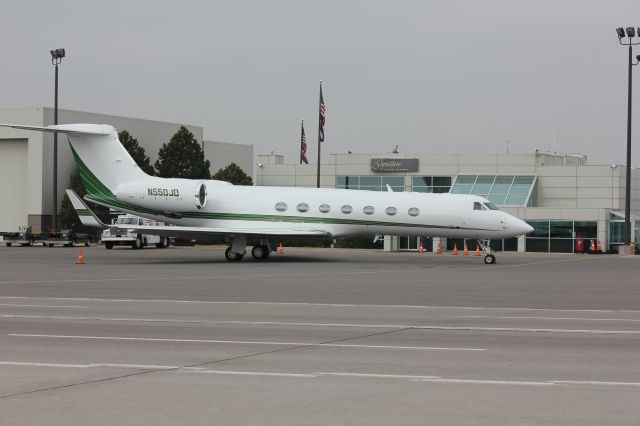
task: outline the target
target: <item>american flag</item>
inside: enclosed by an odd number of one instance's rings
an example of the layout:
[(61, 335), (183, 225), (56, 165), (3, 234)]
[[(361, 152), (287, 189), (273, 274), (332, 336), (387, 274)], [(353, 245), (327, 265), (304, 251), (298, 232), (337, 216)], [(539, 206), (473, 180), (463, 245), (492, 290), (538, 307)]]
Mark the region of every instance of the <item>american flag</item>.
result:
[(325, 137), (324, 136), (324, 127), (325, 123), (326, 115), (325, 105), (322, 92), (322, 86), (320, 86), (320, 95), (319, 118), (319, 142), (324, 142)]
[(304, 128), (304, 126), (302, 122), (301, 133), (301, 144), (300, 159), (300, 163), (301, 165), (304, 161), (304, 164), (308, 164), (308, 161), (306, 153), (307, 151), (307, 146)]

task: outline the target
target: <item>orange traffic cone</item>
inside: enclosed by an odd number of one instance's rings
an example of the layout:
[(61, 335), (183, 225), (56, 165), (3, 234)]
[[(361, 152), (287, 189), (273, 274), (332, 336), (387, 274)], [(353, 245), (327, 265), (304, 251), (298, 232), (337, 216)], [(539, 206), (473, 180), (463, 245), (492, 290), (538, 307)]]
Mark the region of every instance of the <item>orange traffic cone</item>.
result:
[(441, 246), (440, 242), (438, 242), (437, 249), (437, 255), (441, 255)]
[(476, 246), (475, 256), (481, 256), (480, 249), (479, 250), (479, 245)]
[(421, 241), (419, 247), (419, 252), (421, 255), (424, 251), (423, 245)]
[(457, 244), (454, 244), (454, 249), (452, 253), (452, 255), (458, 255), (457, 246)]
[(602, 247), (599, 239), (597, 242), (597, 251), (598, 253), (602, 253)]
[(591, 248), (590, 246), (591, 252), (595, 252), (596, 248), (593, 238), (591, 241)]
[(283, 245), (281, 241), (279, 244), (279, 246), (277, 252), (279, 254), (283, 254)]
[(78, 264), (85, 264), (85, 261), (83, 255), (82, 250), (80, 250), (75, 263)]
[(467, 245), (465, 242), (464, 246), (464, 250), (463, 254), (464, 256), (468, 256), (469, 254)]

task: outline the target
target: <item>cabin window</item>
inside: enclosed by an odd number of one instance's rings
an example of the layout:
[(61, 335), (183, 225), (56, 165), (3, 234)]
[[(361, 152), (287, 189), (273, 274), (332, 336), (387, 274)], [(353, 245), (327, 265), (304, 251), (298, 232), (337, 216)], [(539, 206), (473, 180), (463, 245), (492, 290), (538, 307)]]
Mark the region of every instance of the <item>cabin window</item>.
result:
[(368, 215), (370, 215), (374, 213), (375, 212), (375, 208), (372, 206), (367, 206), (363, 208), (363, 212)]
[(308, 204), (303, 202), (304, 203), (299, 203), (297, 206), (297, 210), (300, 212), (306, 212), (309, 210), (309, 206)]
[(342, 213), (346, 214), (350, 214), (352, 211), (352, 206), (348, 205), (343, 205), (341, 209)]
[(319, 211), (322, 213), (328, 213), (330, 210), (330, 206), (327, 204), (323, 204), (319, 206)]
[(414, 217), (419, 215), (419, 209), (415, 207), (411, 207), (413, 208), (408, 209), (408, 213), (409, 215)]
[(280, 212), (283, 212), (287, 210), (287, 204), (283, 202), (279, 202), (275, 205), (275, 209)]
[(385, 213), (388, 215), (392, 216), (396, 214), (397, 213), (397, 209), (394, 207), (388, 207), (385, 209)]

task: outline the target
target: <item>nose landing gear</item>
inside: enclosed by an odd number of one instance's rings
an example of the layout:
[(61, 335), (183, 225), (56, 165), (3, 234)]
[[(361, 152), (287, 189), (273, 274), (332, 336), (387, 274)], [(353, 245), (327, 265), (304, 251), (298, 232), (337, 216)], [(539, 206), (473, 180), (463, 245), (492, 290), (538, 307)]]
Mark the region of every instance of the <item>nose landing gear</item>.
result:
[(496, 257), (491, 253), (490, 240), (478, 240), (478, 244), (479, 244), (484, 254), (485, 254), (484, 259), (484, 263), (487, 264), (495, 264), (496, 262)]

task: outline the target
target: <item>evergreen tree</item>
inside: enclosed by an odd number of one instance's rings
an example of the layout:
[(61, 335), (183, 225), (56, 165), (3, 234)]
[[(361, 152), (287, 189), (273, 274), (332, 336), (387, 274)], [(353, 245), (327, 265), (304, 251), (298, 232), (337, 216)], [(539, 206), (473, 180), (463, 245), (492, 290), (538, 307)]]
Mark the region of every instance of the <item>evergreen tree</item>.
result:
[(162, 177), (173, 178), (211, 179), (210, 166), (210, 162), (204, 158), (204, 154), (199, 143), (191, 132), (186, 127), (181, 126), (177, 133), (172, 137), (169, 143), (164, 143), (159, 152), (159, 157), (154, 166), (158, 176)]
[(137, 139), (130, 135), (126, 130), (123, 130), (118, 133), (118, 137), (120, 141), (125, 148), (129, 153), (136, 163), (143, 171), (149, 175), (154, 176), (154, 171), (153, 167), (150, 163), (150, 159), (146, 154), (145, 149), (139, 145)]
[(218, 170), (218, 172), (214, 175), (214, 179), (226, 181), (231, 183), (235, 185), (253, 185), (252, 178), (245, 173), (236, 163), (232, 163), (223, 169)]
[[(61, 205), (59, 215), (59, 220), (62, 228), (66, 229), (77, 228), (80, 224), (80, 220), (73, 207), (69, 198), (65, 192)], [(69, 188), (75, 191), (81, 199), (86, 193), (79, 171), (77, 169), (70, 177)]]

